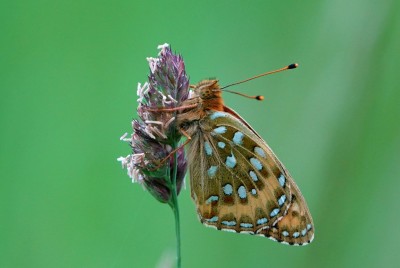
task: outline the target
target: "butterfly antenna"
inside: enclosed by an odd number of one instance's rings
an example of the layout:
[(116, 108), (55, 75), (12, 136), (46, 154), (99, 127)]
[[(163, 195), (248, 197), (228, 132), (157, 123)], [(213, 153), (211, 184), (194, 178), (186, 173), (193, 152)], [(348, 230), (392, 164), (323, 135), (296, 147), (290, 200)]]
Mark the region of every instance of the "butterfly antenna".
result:
[(253, 96), (247, 95), (242, 93), (229, 90), (225, 90), (227, 89), (223, 90), (222, 91), (231, 93), (239, 95), (247, 98), (259, 100), (262, 101), (260, 100), (264, 100), (264, 97), (261, 95)]
[(266, 72), (244, 80), (230, 84), (221, 88), (221, 90), (232, 93), (255, 99), (260, 100), (264, 99), (263, 98), (262, 96), (250, 96), (240, 93), (227, 90), (222, 90), (228, 87), (240, 84), (257, 78), (271, 74), (283, 71), (296, 68), (298, 67), (298, 64), (296, 63), (292, 63), (294, 64), (291, 64), (282, 68), (272, 71)]

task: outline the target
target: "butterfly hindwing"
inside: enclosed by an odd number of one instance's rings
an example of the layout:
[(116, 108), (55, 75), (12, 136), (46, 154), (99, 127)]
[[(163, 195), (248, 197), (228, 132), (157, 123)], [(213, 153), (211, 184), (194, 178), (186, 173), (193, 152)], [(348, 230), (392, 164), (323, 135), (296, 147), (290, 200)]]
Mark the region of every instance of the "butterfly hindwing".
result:
[(197, 130), (192, 134), (192, 140), (189, 147), (189, 155), (191, 186), (192, 196), (196, 203), (200, 219), (203, 224), (223, 230), (261, 235), (292, 244), (301, 244), (308, 243), (312, 238), (313, 230), (312, 219), (302, 195), (286, 170), (268, 146), (247, 123), (233, 112), (227, 112), (215, 111), (210, 113), (204, 118), (199, 121)]

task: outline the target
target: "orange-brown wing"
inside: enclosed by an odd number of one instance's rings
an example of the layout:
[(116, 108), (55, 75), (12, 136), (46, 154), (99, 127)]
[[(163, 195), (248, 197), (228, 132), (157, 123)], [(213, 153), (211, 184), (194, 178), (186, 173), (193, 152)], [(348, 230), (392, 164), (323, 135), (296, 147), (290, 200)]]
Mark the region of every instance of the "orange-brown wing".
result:
[(313, 237), (313, 222), (305, 201), (290, 175), (268, 146), (243, 119), (226, 112), (216, 111), (210, 113), (199, 122), (199, 129), (192, 137), (188, 151), (190, 171), (191, 189), (192, 196), (196, 204), (200, 219), (203, 224), (222, 230), (266, 236), (276, 241), (294, 245), (301, 245), (309, 243)]

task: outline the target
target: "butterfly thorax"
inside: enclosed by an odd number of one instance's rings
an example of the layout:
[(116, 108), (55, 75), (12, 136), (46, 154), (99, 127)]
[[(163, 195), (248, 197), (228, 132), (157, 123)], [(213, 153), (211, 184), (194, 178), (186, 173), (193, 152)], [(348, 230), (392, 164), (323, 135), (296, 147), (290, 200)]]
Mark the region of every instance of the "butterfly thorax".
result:
[[(186, 129), (195, 122), (200, 120), (206, 116), (208, 112), (213, 111), (224, 111), (224, 105), (223, 100), (221, 96), (221, 90), (217, 80), (203, 80), (194, 86), (193, 93), (191, 97), (182, 103), (182, 106), (190, 106), (190, 108), (183, 110), (177, 117), (177, 123), (180, 128)], [(192, 107), (191, 106), (198, 104), (196, 105), (198, 106)]]

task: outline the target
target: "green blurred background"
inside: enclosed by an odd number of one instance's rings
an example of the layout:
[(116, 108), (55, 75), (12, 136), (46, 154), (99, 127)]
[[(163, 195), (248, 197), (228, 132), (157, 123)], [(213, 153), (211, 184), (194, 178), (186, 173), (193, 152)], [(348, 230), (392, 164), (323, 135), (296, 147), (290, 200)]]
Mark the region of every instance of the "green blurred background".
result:
[(291, 172), (306, 198), (316, 226), (316, 237), (311, 245), (304, 247), (289, 247), (258, 237), (219, 232), (203, 227), (198, 221), (188, 186), (180, 195), (183, 267), (398, 267), (399, 213), (399, 176), (400, 126), (399, 92), (400, 32), (399, 1), (290, 1), (0, 1), (0, 60), (0, 169), (0, 267), (166, 267), (174, 256), (175, 240), (173, 214), (168, 206), (159, 203), (138, 185), (132, 183), (116, 159), (130, 152), (128, 145), (118, 140), (122, 133), (130, 131), (130, 122), (135, 115), (137, 82), (146, 82), (148, 71), (146, 57), (158, 55), (157, 45), (168, 42), (173, 50), (183, 55), (192, 84), (209, 77), (217, 77), (225, 84), (294, 62), (301, 64), (299, 69), (256, 80), (236, 87), (237, 92), (265, 95), (265, 102), (256, 102), (230, 94), (225, 95), (226, 103), (240, 113), (268, 142)]

